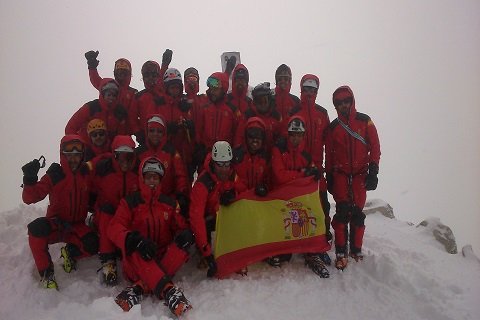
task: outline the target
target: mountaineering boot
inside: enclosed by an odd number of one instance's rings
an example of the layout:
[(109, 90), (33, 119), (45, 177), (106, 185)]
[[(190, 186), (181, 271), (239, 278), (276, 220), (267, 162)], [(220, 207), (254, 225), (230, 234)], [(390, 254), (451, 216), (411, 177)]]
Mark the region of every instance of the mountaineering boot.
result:
[(280, 267), (281, 265), (280, 256), (273, 256), (265, 259), (264, 260), (266, 263), (273, 267)]
[(318, 275), (322, 278), (329, 278), (329, 272), (321, 258), (320, 258), (318, 254), (304, 254), (305, 263), (314, 273)]
[(54, 289), (58, 290), (58, 285), (55, 279), (54, 273), (52, 271), (51, 273), (47, 273), (42, 277), (41, 281), (40, 281), (44, 289)]
[(347, 267), (347, 263), (348, 261), (347, 256), (343, 253), (337, 253), (336, 255), (335, 266), (338, 270), (342, 270), (342, 271)]
[(145, 283), (140, 280), (127, 287), (115, 298), (115, 302), (125, 311), (127, 312), (135, 305), (140, 303), (144, 294), (148, 294), (149, 290)]
[(118, 283), (117, 282), (116, 261), (112, 260), (109, 260), (102, 263), (102, 267), (97, 271), (101, 271), (101, 283), (102, 283), (108, 286), (114, 286)]
[(356, 253), (352, 252), (350, 253), (350, 257), (351, 257), (357, 262), (363, 260), (363, 256), (364, 257), (362, 252), (361, 251)]
[(177, 317), (183, 314), (187, 311), (192, 308), (190, 303), (185, 297), (183, 293), (177, 288), (171, 284), (163, 291), (163, 296), (166, 304), (173, 314), (175, 314)]
[(68, 244), (61, 248), (61, 258), (62, 256), (64, 260), (63, 265), (63, 269), (66, 271), (64, 272), (70, 273), (75, 270), (76, 270), (76, 262), (69, 252), (68, 248)]

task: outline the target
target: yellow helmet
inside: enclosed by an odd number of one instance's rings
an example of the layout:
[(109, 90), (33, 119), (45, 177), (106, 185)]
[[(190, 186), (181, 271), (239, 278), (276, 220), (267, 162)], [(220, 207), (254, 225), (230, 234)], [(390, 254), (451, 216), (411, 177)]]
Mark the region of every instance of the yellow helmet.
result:
[(100, 119), (94, 119), (90, 121), (87, 126), (87, 133), (90, 135), (91, 132), (97, 130), (105, 130), (106, 132), (106, 126), (104, 122)]

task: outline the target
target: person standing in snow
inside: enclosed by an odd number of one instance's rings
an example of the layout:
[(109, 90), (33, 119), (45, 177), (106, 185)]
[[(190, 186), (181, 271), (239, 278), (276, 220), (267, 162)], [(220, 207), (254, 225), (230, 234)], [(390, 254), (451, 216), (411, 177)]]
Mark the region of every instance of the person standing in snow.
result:
[(248, 69), (242, 64), (237, 64), (233, 71), (232, 78), (232, 92), (227, 95), (227, 100), (239, 110), (243, 113), (250, 108), (252, 100), (251, 98), (247, 96), (248, 89), (249, 77)]
[(337, 111), (338, 117), (330, 123), (327, 134), (325, 164), (328, 190), (333, 196), (336, 203), (336, 212), (331, 223), (335, 233), (336, 268), (342, 270), (347, 266), (348, 258), (347, 245), (350, 241), (350, 256), (357, 262), (363, 259), (362, 246), (365, 227), (365, 215), (363, 211), (366, 200), (366, 191), (375, 190), (378, 183), (379, 162), (381, 153), (378, 134), (375, 126), (369, 116), (356, 111), (354, 94), (349, 86), (341, 86), (333, 92), (333, 103)]
[(99, 256), (102, 267), (100, 280), (102, 284), (109, 286), (117, 285), (116, 256), (115, 249), (117, 248), (107, 235), (109, 224), (113, 217), (121, 199), (138, 190), (138, 178), (136, 173), (132, 171), (135, 164), (135, 143), (130, 136), (120, 135), (116, 136), (112, 144), (112, 155), (99, 160), (94, 167), (95, 175), (92, 187), (93, 194), (96, 194), (95, 210), (93, 216), (93, 222), (98, 232), (100, 241), (99, 246)]
[(282, 63), (277, 69), (275, 73), (275, 78), (276, 84), (274, 96), (276, 104), (276, 108), (280, 113), (284, 121), (288, 120), (290, 116), (289, 112), (293, 108), (298, 105), (300, 101), (298, 97), (290, 93), (291, 86), (292, 82), (292, 73), (290, 67)]
[(194, 234), (188, 227), (187, 222), (179, 212), (178, 204), (173, 199), (161, 193), (161, 185), (165, 170), (159, 159), (152, 157), (143, 160), (139, 168), (139, 186), (140, 190), (122, 199), (106, 233), (122, 252), (122, 267), (125, 278), (131, 284), (116, 297), (115, 301), (124, 311), (128, 311), (136, 304), (140, 303), (143, 296), (152, 293), (158, 298), (164, 301), (171, 311), (177, 316), (181, 315), (191, 308), (191, 304), (177, 287), (172, 283), (172, 277), (188, 259), (190, 246), (194, 243)]
[(48, 245), (60, 242), (67, 243), (61, 250), (61, 255), (64, 259), (63, 268), (68, 274), (76, 269), (76, 260), (98, 254), (99, 242), (97, 233), (85, 224), (89, 205), (89, 200), (93, 177), (93, 173), (89, 170), (84, 161), (85, 144), (79, 135), (66, 135), (61, 139), (60, 148), (60, 164), (53, 162), (44, 176), (38, 182), (38, 173), (41, 165), (39, 160), (34, 160), (21, 167), (24, 175), (22, 198), (25, 204), (37, 203), (42, 200), (48, 195), (49, 203), (45, 217), (38, 218), (28, 224), (29, 244), (44, 288), (58, 288), (54, 272), (54, 266), (50, 255)]
[[(301, 116), (295, 115), (289, 119), (287, 124), (288, 138), (283, 137), (279, 139), (273, 149), (271, 163), (272, 161), (273, 181), (276, 188), (289, 181), (303, 177), (313, 176), (317, 182), (321, 177), (321, 172), (315, 165), (310, 154), (305, 151), (305, 146), (308, 139), (307, 137), (308, 133), (305, 121)], [(322, 258), (321, 253), (304, 253), (305, 263), (318, 275), (323, 278), (329, 278), (329, 273)], [(281, 261), (289, 261), (289, 255), (282, 255), (268, 258), (266, 262), (273, 266), (280, 266)]]

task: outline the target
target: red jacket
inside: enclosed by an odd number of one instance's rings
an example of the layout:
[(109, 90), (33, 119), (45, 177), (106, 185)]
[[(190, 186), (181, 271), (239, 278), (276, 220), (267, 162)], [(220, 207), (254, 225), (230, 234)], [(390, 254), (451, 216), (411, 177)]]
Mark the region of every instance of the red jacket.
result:
[[(332, 121), (328, 128), (326, 148), (326, 157), (325, 162), (326, 172), (330, 173), (337, 171), (353, 175), (367, 171), (368, 164), (372, 162), (379, 165), (380, 157), (381, 153), (380, 148), (380, 144), (376, 128), (369, 116), (356, 111), (354, 95), (351, 89), (347, 86), (343, 86), (336, 89), (346, 89), (351, 93), (353, 100), (348, 119), (338, 112), (338, 118)], [(366, 141), (366, 145), (352, 135), (339, 123), (339, 119), (345, 124), (354, 132), (360, 135)]]
[[(99, 99), (91, 101), (82, 106), (71, 118), (68, 122), (65, 128), (65, 134), (79, 134), (85, 142), (89, 139), (87, 131), (87, 126), (89, 121), (96, 118), (104, 121), (107, 128), (107, 136), (112, 142), (116, 135), (123, 135), (128, 134), (126, 126), (127, 118), (120, 119), (115, 115), (115, 111), (118, 106), (118, 96), (116, 102), (109, 106), (107, 104), (101, 92), (99, 92)], [(105, 78), (100, 82), (100, 87), (102, 87), (108, 82), (114, 81), (118, 86), (118, 83), (113, 79), (109, 78)]]
[(198, 177), (192, 188), (190, 196), (191, 202), (189, 210), (190, 223), (191, 228), (195, 235), (195, 240), (198, 247), (201, 251), (204, 257), (211, 255), (211, 247), (207, 240), (205, 217), (209, 216), (216, 220), (216, 214), (219, 208), (220, 195), (229, 190), (236, 190), (236, 194), (243, 191), (233, 168), (231, 167), (229, 177), (224, 181), (219, 180), (214, 173), (210, 164), (211, 160), (211, 154), (208, 154), (205, 163), (205, 169)]
[[(119, 94), (117, 99), (118, 103), (125, 107), (128, 113), (127, 126), (127, 134), (133, 134), (137, 132), (136, 130), (138, 126), (137, 123), (136, 117), (138, 117), (138, 108), (136, 105), (135, 95), (138, 91), (137, 89), (130, 87), (131, 77), (126, 77), (123, 82), (119, 86)], [(97, 69), (89, 69), (89, 75), (91, 84), (98, 90), (102, 89), (101, 88), (101, 81), (103, 80), (100, 76)], [(131, 71), (132, 69), (130, 61), (124, 58), (119, 58), (116, 62), (122, 61), (126, 63), (130, 68)]]
[[(23, 201), (27, 204), (37, 203), (49, 195), (49, 203), (46, 214), (46, 218), (58, 218), (65, 222), (72, 223), (84, 223), (87, 216), (89, 199), (93, 177), (93, 173), (89, 171), (88, 167), (83, 162), (75, 175), (71, 171), (66, 158), (64, 154), (60, 150), (60, 164), (52, 163), (46, 174), (34, 185), (25, 185), (23, 189), (22, 196)], [(83, 141), (79, 135), (67, 135), (62, 138), (59, 150), (65, 141), (77, 140)]]
[[(330, 123), (327, 110), (319, 105), (315, 103), (316, 93), (310, 100), (304, 92), (302, 92), (300, 103), (299, 105), (291, 109), (290, 116), (297, 115), (301, 116), (305, 120), (307, 135), (305, 151), (310, 154), (316, 167), (323, 170), (323, 158), (326, 135), (328, 126)], [(308, 74), (301, 78), (301, 83), (308, 79), (312, 79), (319, 83), (318, 77)]]
[(290, 93), (291, 87), (291, 83), (283, 90), (277, 86), (275, 88), (275, 95), (274, 95), (276, 103), (276, 108), (280, 113), (284, 121), (287, 121), (290, 115), (289, 114), (290, 110), (299, 104), (300, 101), (298, 97)]
[(247, 78), (247, 83), (243, 92), (239, 93), (237, 89), (233, 84), (233, 83), (235, 76), (239, 69), (243, 69), (245, 70), (247, 75), (248, 75), (248, 69), (242, 64), (238, 64), (235, 68), (232, 73), (232, 92), (228, 94), (228, 101), (238, 109), (239, 109), (242, 114), (248, 109), (249, 109), (252, 103), (252, 99), (251, 98), (247, 96), (248, 86), (248, 80)]
[[(185, 166), (179, 153), (165, 138), (160, 143), (157, 147), (153, 146), (148, 139), (147, 127), (145, 124), (146, 143), (145, 145), (137, 147), (136, 152), (139, 161), (140, 161), (146, 158), (153, 157), (159, 158), (165, 168), (165, 174), (162, 180), (162, 194), (164, 194), (174, 198), (178, 192), (188, 195), (189, 189), (189, 185)], [(164, 117), (158, 114), (152, 114), (151, 116), (157, 116), (162, 118)]]
[[(271, 162), (272, 162), (273, 181), (275, 188), (291, 180), (305, 176), (305, 169), (314, 165), (310, 155), (304, 150), (307, 138), (305, 135), (297, 149), (293, 146), (288, 138), (283, 137), (279, 139), (273, 149)], [(295, 116), (291, 118), (299, 118), (304, 121), (303, 117)]]
[(254, 188), (258, 184), (270, 184), (269, 177), (270, 171), (268, 158), (266, 152), (263, 150), (254, 155), (249, 154), (247, 146), (241, 145), (234, 148), (233, 153), (233, 157), (234, 169), (240, 181), (245, 187), (246, 190)]
[(167, 245), (172, 241), (175, 234), (179, 231), (188, 227), (187, 223), (183, 217), (179, 212), (179, 208), (175, 201), (169, 197), (161, 193), (161, 186), (158, 186), (154, 189), (145, 184), (141, 172), (143, 165), (149, 158), (145, 158), (139, 168), (138, 182), (140, 190), (132, 194), (121, 200), (120, 204), (109, 226), (107, 233), (109, 237), (122, 251), (125, 255), (126, 250), (125, 245), (125, 240), (128, 234), (133, 231), (138, 231), (144, 237), (148, 238), (158, 244), (161, 249), (166, 249)]

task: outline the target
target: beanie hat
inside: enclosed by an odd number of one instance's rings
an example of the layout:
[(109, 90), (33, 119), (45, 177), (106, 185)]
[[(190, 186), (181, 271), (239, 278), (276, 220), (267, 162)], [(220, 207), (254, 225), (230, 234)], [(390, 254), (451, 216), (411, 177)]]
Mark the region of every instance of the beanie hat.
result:
[(147, 127), (150, 128), (165, 128), (164, 120), (161, 117), (157, 116), (152, 116), (152, 117), (148, 119), (147, 123)]
[(160, 73), (160, 69), (158, 63), (157, 63), (153, 61), (148, 61), (144, 63), (141, 69), (141, 72), (143, 76), (147, 71), (151, 71), (155, 72), (159, 74)]
[(196, 77), (198, 81), (199, 77), (199, 73), (197, 69), (193, 67), (188, 67), (184, 72), (184, 77), (185, 79), (189, 77)]

